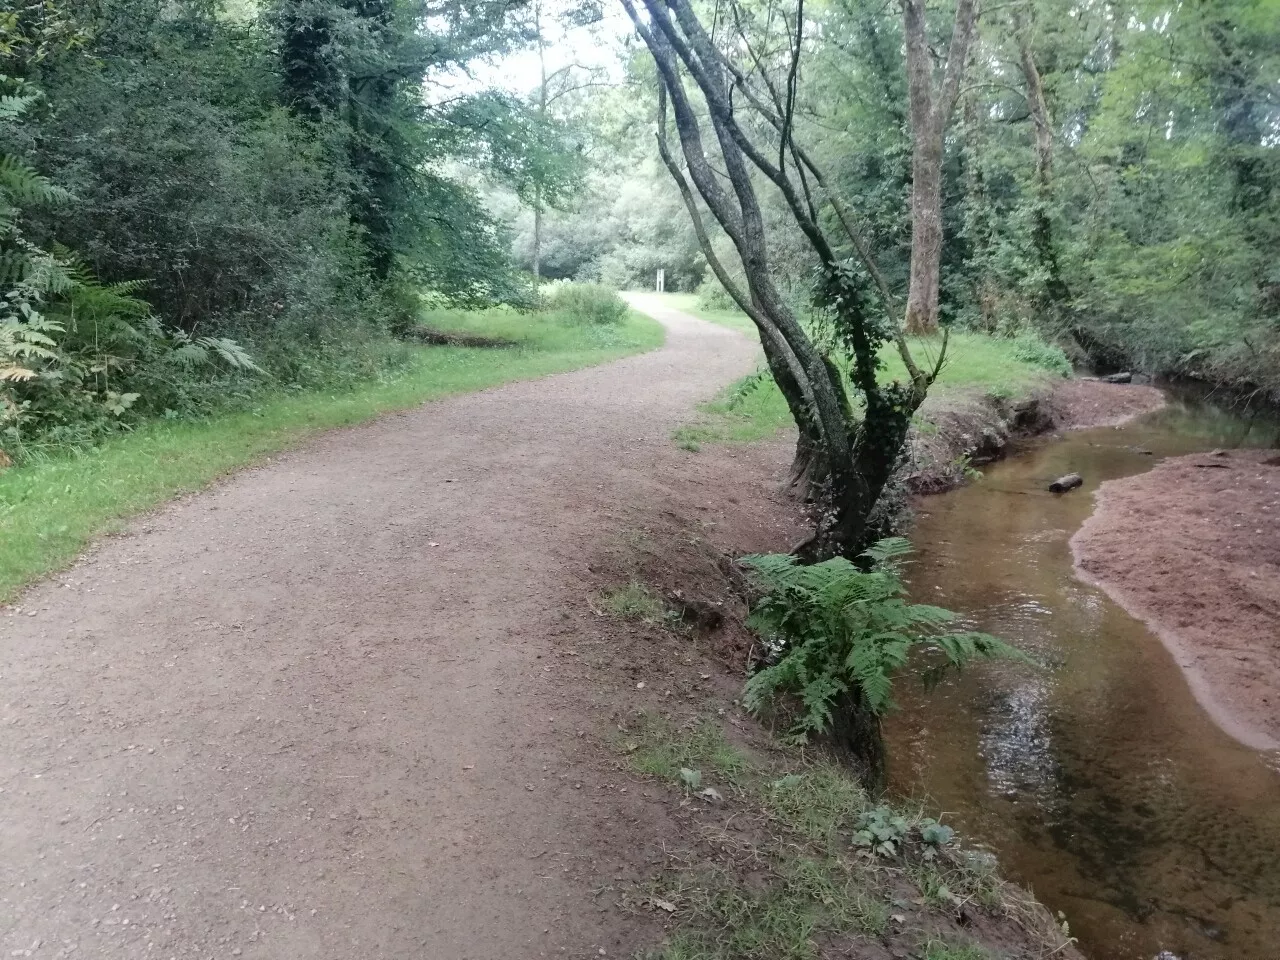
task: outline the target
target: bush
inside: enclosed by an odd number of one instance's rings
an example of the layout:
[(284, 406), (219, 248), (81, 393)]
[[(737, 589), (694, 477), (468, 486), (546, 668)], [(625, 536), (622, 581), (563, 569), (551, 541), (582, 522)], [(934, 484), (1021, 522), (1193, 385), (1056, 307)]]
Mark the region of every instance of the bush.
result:
[(700, 308), (708, 310), (737, 310), (737, 305), (732, 298), (714, 275), (709, 274), (699, 285), (696, 292)]
[(626, 302), (613, 290), (600, 284), (569, 282), (554, 285), (544, 296), (544, 302), (547, 310), (561, 314), (575, 323), (585, 325), (616, 325), (625, 318), (628, 308)]
[(1070, 377), (1073, 371), (1071, 363), (1062, 348), (1046, 341), (1033, 331), (1025, 330), (1014, 337), (1014, 356), (1019, 360), (1045, 369), (1064, 377)]

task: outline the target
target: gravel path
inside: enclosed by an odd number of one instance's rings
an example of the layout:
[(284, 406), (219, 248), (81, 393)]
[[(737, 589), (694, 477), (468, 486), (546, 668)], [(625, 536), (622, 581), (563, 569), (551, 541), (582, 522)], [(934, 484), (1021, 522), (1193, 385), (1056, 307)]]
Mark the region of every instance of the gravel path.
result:
[(327, 437), (132, 524), (127, 534), (101, 542), (78, 566), (31, 589), (0, 623), (0, 956), (116, 958), (298, 958), (442, 960), (614, 955), (626, 921), (590, 897), (599, 876), (627, 868), (648, 832), (617, 793), (591, 799), (567, 771), (565, 745), (589, 718), (558, 687), (548, 662), (565, 583), (582, 572), (584, 544), (609, 534), (610, 505), (660, 496), (651, 475), (694, 404), (752, 367), (755, 349), (744, 337), (644, 301), (669, 330), (665, 348), (613, 364), (443, 401)]

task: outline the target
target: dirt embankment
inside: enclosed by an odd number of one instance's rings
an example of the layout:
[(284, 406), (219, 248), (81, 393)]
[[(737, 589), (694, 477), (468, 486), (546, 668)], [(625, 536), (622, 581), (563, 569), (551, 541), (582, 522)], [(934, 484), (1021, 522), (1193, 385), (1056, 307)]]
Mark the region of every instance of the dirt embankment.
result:
[(1181, 664), (1198, 699), (1228, 733), (1255, 749), (1280, 749), (1280, 454), (1275, 451), (1236, 451), (1178, 457), (1163, 462), (1147, 473), (1104, 483), (1097, 493), (1097, 509), (1071, 541), (1079, 575), (1103, 588), (1117, 603), (1149, 625)]
[(910, 493), (925, 494), (943, 492), (964, 482), (967, 469), (1003, 458), (1018, 441), (1052, 431), (1114, 426), (1159, 409), (1166, 403), (1161, 391), (1148, 385), (1112, 384), (1090, 379), (1044, 380), (1012, 398), (975, 391), (939, 392), (931, 396), (920, 411), (921, 425), (912, 433), (908, 460), (903, 479)]

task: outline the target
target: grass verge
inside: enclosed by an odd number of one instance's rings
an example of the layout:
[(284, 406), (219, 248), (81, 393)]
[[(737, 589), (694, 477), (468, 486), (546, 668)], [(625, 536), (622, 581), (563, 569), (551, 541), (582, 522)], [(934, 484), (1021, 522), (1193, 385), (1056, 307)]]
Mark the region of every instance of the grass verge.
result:
[(122, 521), (173, 497), (201, 488), (224, 475), (273, 453), (296, 446), (322, 431), (354, 424), (438, 398), (593, 365), (662, 345), (663, 333), (659, 323), (634, 311), (616, 326), (571, 325), (553, 315), (521, 315), (504, 309), (474, 312), (436, 311), (423, 318), (435, 329), (514, 340), (515, 346), (499, 349), (440, 346), (416, 348), (411, 362), (394, 373), (341, 392), (311, 391), (271, 396), (251, 409), (201, 421), (153, 422), (86, 451), (52, 457), (0, 472), (0, 602), (10, 601), (22, 586), (69, 563), (96, 536), (119, 529)]
[[(872, 799), (837, 765), (776, 756), (762, 761), (729, 743), (714, 719), (695, 720), (678, 727), (651, 713), (639, 713), (620, 731), (616, 743), (634, 772), (662, 780), (681, 795), (681, 808), (702, 814), (699, 850), (673, 852), (670, 868), (632, 892), (626, 900), (635, 909), (657, 912), (667, 920), (668, 937), (658, 948), (640, 955), (643, 960), (815, 960), (835, 956), (897, 956), (934, 960), (995, 960), (999, 958), (1065, 956), (1070, 937), (1028, 894), (999, 879), (992, 857), (964, 849), (953, 839), (929, 843), (931, 821), (916, 809), (892, 808)], [(881, 849), (885, 832), (893, 834), (892, 853)], [(988, 949), (992, 941), (1002, 944), (998, 953)]]
[[(1022, 395), (1068, 367), (1060, 352), (1033, 338), (1009, 338), (957, 331), (949, 337), (948, 356), (931, 395), (936, 399), (961, 392), (1006, 398)], [(749, 443), (764, 439), (791, 425), (792, 420), (784, 398), (768, 373), (763, 371), (738, 381), (701, 408), (702, 418), (677, 429), (674, 439), (684, 449), (697, 450), (703, 443)], [(694, 294), (667, 294), (671, 306), (714, 323), (754, 336), (754, 324), (738, 311), (705, 309)], [(882, 347), (883, 380), (906, 379), (905, 369), (894, 345)], [(927, 364), (935, 358), (940, 341), (935, 338), (915, 338), (911, 344), (915, 356)]]

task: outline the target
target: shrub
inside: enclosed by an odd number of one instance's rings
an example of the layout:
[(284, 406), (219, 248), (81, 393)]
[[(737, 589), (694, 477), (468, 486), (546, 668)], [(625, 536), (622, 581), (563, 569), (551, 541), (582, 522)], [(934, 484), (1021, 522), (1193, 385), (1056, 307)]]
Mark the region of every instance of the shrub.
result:
[(548, 310), (562, 315), (576, 324), (589, 325), (616, 325), (625, 318), (628, 308), (626, 302), (613, 290), (600, 284), (568, 282), (554, 285), (545, 295), (544, 303)]
[(923, 647), (942, 656), (925, 674), (926, 685), (936, 684), (950, 668), (957, 670), (973, 659), (1000, 656), (1023, 657), (1015, 648), (988, 634), (954, 629), (956, 615), (939, 607), (907, 603), (899, 565), (910, 550), (910, 544), (900, 537), (880, 541), (863, 555), (872, 565), (866, 572), (842, 556), (804, 567), (791, 555), (746, 556), (742, 562), (753, 570), (766, 592), (747, 622), (762, 633), (774, 656), (773, 662), (754, 675), (747, 683), (744, 702), (751, 711), (759, 713), (780, 696), (792, 698), (800, 705), (789, 736), (796, 743), (830, 728), (835, 704), (844, 694), (853, 693), (876, 718), (892, 707), (891, 690), (894, 677), (906, 663), (912, 647)]
[(699, 307), (708, 310), (732, 310), (737, 309), (737, 305), (732, 298), (714, 275), (708, 275), (699, 285), (696, 292)]
[(1018, 334), (1013, 340), (1015, 357), (1019, 360), (1045, 369), (1064, 377), (1070, 377), (1072, 373), (1072, 366), (1064, 351), (1059, 346), (1046, 341), (1034, 331), (1027, 329)]

